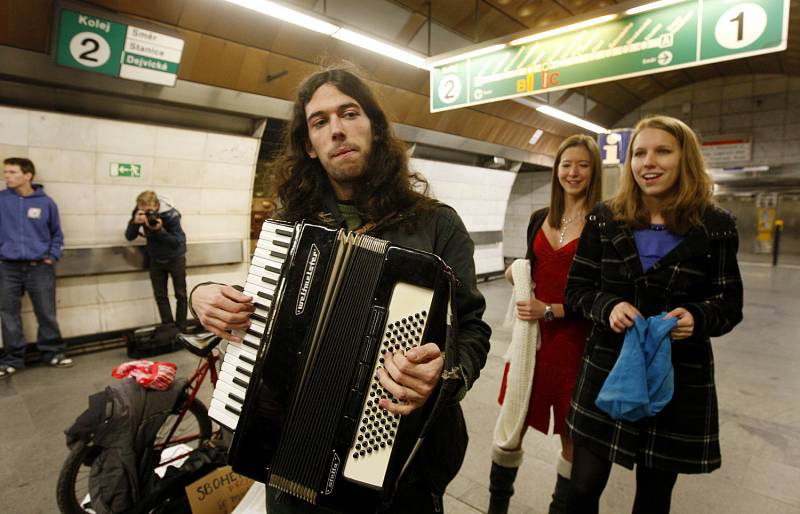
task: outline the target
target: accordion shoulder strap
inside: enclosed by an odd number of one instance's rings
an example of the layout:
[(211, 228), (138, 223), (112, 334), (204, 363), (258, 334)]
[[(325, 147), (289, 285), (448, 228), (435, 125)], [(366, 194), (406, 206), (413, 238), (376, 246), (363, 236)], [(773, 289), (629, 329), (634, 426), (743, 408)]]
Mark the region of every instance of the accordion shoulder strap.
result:
[(444, 358), (444, 365), (440, 384), (435, 394), (434, 404), (420, 433), (419, 440), (423, 439), (434, 424), (441, 409), (452, 401), (464, 383), (464, 378), (459, 363), (459, 354), (457, 305), (455, 299), (457, 279), (448, 267), (449, 287), (448, 313), (446, 321), (445, 346), (443, 354)]

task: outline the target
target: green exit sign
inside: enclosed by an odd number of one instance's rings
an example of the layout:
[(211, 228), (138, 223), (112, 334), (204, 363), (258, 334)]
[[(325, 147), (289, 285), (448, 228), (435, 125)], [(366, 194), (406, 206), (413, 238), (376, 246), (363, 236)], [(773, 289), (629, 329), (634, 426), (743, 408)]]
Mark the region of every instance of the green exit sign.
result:
[(431, 68), (431, 112), (440, 111), (614, 80), (785, 50), (787, 46), (790, 0), (684, 0), (676, 2), (667, 2), (650, 9), (635, 8), (616, 14), (590, 26), (550, 35), (546, 32), (504, 45), (501, 49), (467, 58), (442, 59)]
[(109, 172), (111, 177), (125, 177), (140, 178), (141, 176), (142, 168), (140, 164), (124, 163), (111, 162), (110, 164), (110, 168)]

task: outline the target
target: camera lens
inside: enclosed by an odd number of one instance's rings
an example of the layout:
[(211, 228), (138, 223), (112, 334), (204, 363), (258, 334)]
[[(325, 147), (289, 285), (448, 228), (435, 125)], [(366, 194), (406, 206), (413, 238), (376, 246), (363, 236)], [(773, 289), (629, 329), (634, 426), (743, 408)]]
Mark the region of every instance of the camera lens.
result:
[(156, 226), (158, 222), (157, 223), (158, 217), (157, 212), (153, 210), (149, 210), (145, 212), (146, 219), (149, 226)]

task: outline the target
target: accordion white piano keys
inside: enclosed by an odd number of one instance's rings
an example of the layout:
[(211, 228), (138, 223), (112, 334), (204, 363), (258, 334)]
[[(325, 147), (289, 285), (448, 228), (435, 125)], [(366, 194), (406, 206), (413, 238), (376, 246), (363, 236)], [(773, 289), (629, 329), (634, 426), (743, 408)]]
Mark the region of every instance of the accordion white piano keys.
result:
[[(243, 293), (254, 297), (256, 309), (248, 331), (233, 331), (234, 335), (241, 337), (242, 341), (237, 343), (229, 342), (223, 362), (217, 386), (212, 397), (212, 404), (209, 409), (209, 416), (230, 429), (235, 431), (240, 416), (230, 410), (234, 409), (241, 411), (242, 402), (235, 398), (244, 399), (253, 367), (265, 329), (265, 320), (272, 301), (263, 296), (272, 297), (275, 291), (275, 285), (266, 283), (263, 278), (277, 279), (285, 258), (275, 257), (276, 253), (285, 255), (291, 242), (293, 231), (282, 225), (265, 222), (248, 273)], [(232, 393), (236, 398), (230, 397)]]

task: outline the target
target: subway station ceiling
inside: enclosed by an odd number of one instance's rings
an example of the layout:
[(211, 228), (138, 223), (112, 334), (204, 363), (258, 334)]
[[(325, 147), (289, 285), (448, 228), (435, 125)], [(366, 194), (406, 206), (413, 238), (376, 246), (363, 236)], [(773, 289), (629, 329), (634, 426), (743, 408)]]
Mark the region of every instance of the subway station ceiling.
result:
[[(409, 125), (507, 146), (535, 154), (552, 155), (563, 138), (580, 129), (508, 100), (433, 114), (429, 113), (429, 72), (399, 63), (326, 36), (298, 28), (220, 0), (93, 0), (75, 3), (174, 28), (186, 42), (179, 75), (181, 79), (220, 87), (290, 100), (298, 81), (321, 66), (347, 59), (363, 69), (389, 108), (393, 121)], [(432, 56), (514, 34), (542, 31), (610, 9), (636, 6), (646, 2), (603, 0), (302, 0), (284, 0), (286, 4), (313, 11), (400, 46)], [(550, 103), (608, 128), (638, 106), (670, 90), (712, 78), (748, 74), (800, 75), (800, 0), (791, 0), (788, 50), (780, 52), (602, 83), (555, 93)], [(55, 11), (54, 0), (0, 0), (0, 44), (47, 53), (51, 44)], [(543, 129), (544, 135), (534, 146), (528, 142), (535, 129)]]

